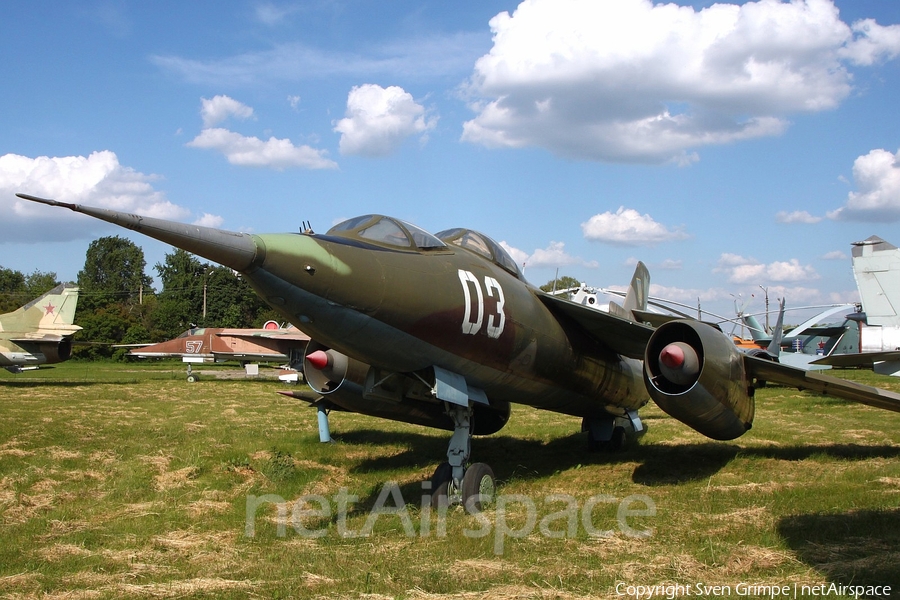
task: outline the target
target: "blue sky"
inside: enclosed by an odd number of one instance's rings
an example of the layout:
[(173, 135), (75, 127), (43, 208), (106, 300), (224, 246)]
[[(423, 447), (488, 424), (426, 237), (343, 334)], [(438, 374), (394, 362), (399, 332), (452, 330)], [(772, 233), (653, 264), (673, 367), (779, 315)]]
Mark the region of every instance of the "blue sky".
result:
[[(432, 231), (461, 226), (480, 230), (506, 245), (534, 284), (546, 283), (558, 271), (597, 286), (624, 285), (639, 258), (651, 271), (652, 293), (720, 312), (733, 311), (733, 297), (740, 297), (747, 310), (762, 309), (762, 286), (792, 306), (857, 300), (849, 259), (850, 243), (874, 234), (900, 245), (900, 4), (894, 0), (659, 4), (638, 0), (546, 0), (439, 3), (323, 1), (295, 2), (37, 2), (0, 7), (0, 75), (5, 93), (0, 96), (0, 265), (28, 273), (36, 269), (74, 280), (92, 238), (126, 232), (66, 211), (17, 201), (16, 192), (252, 232), (292, 231), (308, 220), (318, 232), (345, 218), (373, 212), (394, 215)], [(169, 247), (138, 236), (151, 273)]]

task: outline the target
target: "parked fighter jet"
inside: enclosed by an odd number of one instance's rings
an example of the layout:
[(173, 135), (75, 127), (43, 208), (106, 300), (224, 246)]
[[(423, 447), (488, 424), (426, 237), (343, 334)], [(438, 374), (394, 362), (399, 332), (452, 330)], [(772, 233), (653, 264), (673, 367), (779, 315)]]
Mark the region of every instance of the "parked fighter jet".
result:
[[(452, 229), (433, 235), (409, 223), (381, 215), (366, 215), (340, 223), (321, 236), (312, 232), (256, 235), (219, 230), (22, 195), (23, 199), (66, 208), (137, 231), (239, 271), (266, 302), (311, 336), (304, 362), (305, 376), (325, 404), (345, 410), (453, 431), (446, 459), (432, 477), (432, 503), (462, 502), (472, 512), (495, 490), (492, 470), (484, 463), (469, 464), (472, 434), (492, 434), (506, 425), (511, 402), (580, 417), (591, 441), (611, 443), (643, 428), (637, 411), (652, 398), (664, 411), (708, 437), (720, 440), (736, 439), (751, 427), (754, 414), (754, 383), (757, 378), (813, 390), (900, 412), (900, 395), (751, 357), (737, 350), (730, 338), (703, 322), (677, 318), (654, 329), (633, 319), (635, 308), (624, 318), (544, 293), (528, 284), (510, 256), (491, 238), (467, 229)], [(646, 297), (639, 289), (632, 297)]]
[(244, 362), (253, 360), (274, 361), (282, 361), (293, 364), (302, 364), (304, 349), (310, 337), (292, 326), (281, 328), (275, 321), (268, 321), (262, 329), (191, 328), (173, 339), (155, 344), (119, 345), (119, 347), (133, 347), (127, 354), (140, 358), (180, 357), (187, 365), (187, 380), (194, 383), (198, 377), (192, 370), (191, 364), (207, 362), (233, 360)]
[(0, 366), (14, 373), (43, 364), (62, 362), (70, 358), (72, 349), (72, 335), (82, 328), (73, 324), (78, 295), (78, 288), (61, 284), (13, 312), (0, 315)]
[[(848, 342), (855, 346), (854, 350), (844, 353), (835, 352), (814, 362), (840, 367), (861, 366), (872, 367), (877, 373), (900, 376), (900, 249), (874, 235), (865, 240), (852, 243), (852, 268), (860, 295), (862, 311), (847, 316), (856, 327), (846, 326)], [(855, 340), (852, 332), (855, 328)]]

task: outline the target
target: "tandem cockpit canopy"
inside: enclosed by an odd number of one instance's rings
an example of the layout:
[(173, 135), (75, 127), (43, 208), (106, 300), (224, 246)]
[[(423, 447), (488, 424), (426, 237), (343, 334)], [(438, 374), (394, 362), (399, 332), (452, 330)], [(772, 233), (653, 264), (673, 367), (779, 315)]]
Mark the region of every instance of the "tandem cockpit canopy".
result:
[(389, 217), (380, 215), (363, 215), (340, 223), (331, 228), (326, 235), (342, 238), (355, 239), (377, 245), (382, 245), (402, 249), (435, 250), (446, 249), (447, 245), (435, 236), (412, 224)]
[(439, 232), (435, 235), (444, 241), (470, 250), (490, 260), (520, 279), (524, 279), (518, 266), (505, 249), (488, 236), (475, 231), (463, 228), (454, 228)]
[(493, 262), (520, 279), (524, 279), (518, 266), (506, 250), (488, 236), (466, 228), (454, 228), (445, 230), (434, 235), (410, 223), (382, 215), (370, 214), (349, 219), (334, 226), (325, 234), (329, 237), (403, 250), (424, 251), (446, 250), (450, 244), (472, 251)]

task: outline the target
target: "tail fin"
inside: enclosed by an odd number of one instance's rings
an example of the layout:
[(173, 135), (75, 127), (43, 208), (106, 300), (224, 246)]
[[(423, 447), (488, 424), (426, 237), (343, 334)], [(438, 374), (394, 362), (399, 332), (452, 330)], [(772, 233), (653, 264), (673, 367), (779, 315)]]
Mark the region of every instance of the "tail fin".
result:
[(753, 340), (758, 342), (766, 340), (770, 337), (754, 315), (743, 315), (741, 318), (744, 324), (748, 329)]
[(874, 235), (863, 241), (852, 243), (852, 267), (860, 295), (863, 310), (866, 314), (868, 324), (883, 326), (900, 326), (900, 249)]
[(73, 332), (81, 328), (73, 325), (79, 288), (61, 284), (36, 299), (31, 301), (13, 312), (0, 315), (0, 330), (9, 331), (16, 331), (53, 330), (61, 333), (68, 332)]
[(610, 301), (609, 312), (623, 318), (633, 321), (638, 321), (634, 311), (647, 311), (650, 281), (649, 271), (644, 263), (639, 261), (636, 266), (634, 274), (627, 292), (622, 306)]
[(784, 334), (783, 328), (783, 324), (785, 308), (785, 299), (782, 297), (780, 304), (779, 315), (773, 331), (772, 338), (766, 350), (771, 355), (777, 357), (780, 355), (781, 349), (781, 345)]

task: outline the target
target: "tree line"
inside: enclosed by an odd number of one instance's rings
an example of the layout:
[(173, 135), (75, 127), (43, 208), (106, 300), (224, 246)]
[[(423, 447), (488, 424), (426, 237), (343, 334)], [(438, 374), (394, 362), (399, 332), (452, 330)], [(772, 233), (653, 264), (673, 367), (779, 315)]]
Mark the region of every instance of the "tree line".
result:
[[(78, 273), (76, 282), (80, 289), (75, 324), (83, 327), (75, 339), (84, 343), (75, 347), (74, 357), (88, 360), (125, 357), (126, 349), (111, 347), (115, 344), (132, 344), (165, 341), (192, 327), (215, 327), (244, 328), (259, 327), (268, 319), (279, 320), (279, 316), (258, 297), (244, 280), (229, 268), (203, 262), (185, 250), (175, 249), (154, 267), (163, 288), (157, 292), (153, 286), (153, 279), (145, 274), (146, 264), (143, 250), (128, 239), (117, 236), (106, 236), (91, 242), (87, 250), (83, 269)], [(35, 272), (29, 275), (0, 266), (0, 313), (12, 311), (59, 284), (56, 273)]]

